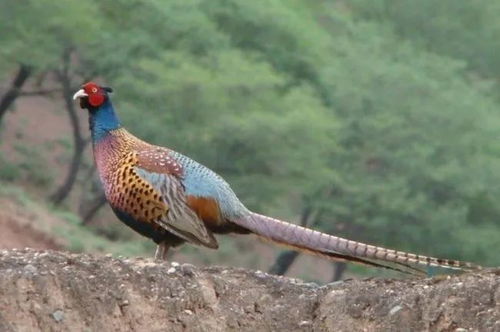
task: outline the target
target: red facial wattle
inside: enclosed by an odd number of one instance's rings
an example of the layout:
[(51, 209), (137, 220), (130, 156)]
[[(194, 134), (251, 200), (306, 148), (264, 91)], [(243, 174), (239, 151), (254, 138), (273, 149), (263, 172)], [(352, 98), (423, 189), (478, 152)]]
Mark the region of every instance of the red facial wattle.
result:
[(91, 81), (83, 86), (83, 88), (85, 92), (88, 96), (88, 101), (91, 106), (96, 107), (97, 107), (103, 104), (105, 99), (105, 94), (101, 87)]
[(89, 104), (95, 107), (97, 107), (101, 105), (104, 101), (105, 97), (103, 94), (98, 92), (98, 93), (89, 94), (88, 98)]

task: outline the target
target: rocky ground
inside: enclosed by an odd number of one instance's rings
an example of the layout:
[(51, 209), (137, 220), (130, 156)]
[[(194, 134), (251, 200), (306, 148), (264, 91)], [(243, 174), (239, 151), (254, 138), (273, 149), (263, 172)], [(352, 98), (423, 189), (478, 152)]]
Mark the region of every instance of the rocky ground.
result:
[(500, 331), (500, 270), (487, 270), (479, 273), (421, 279), (391, 280), (350, 280), (322, 286), (282, 277), (276, 277), (260, 272), (223, 267), (199, 268), (194, 266), (165, 263), (158, 264), (149, 259), (118, 259), (106, 256), (78, 255), (55, 251), (15, 250), (2, 250), (0, 254), (0, 331), (266, 331)]

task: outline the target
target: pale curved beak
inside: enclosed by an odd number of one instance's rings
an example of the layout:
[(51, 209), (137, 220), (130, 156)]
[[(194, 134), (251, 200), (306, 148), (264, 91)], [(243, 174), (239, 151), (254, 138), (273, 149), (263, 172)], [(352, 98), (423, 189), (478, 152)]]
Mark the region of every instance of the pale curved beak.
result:
[(88, 97), (88, 96), (83, 89), (81, 89), (77, 91), (73, 96), (73, 100), (76, 100), (77, 98)]

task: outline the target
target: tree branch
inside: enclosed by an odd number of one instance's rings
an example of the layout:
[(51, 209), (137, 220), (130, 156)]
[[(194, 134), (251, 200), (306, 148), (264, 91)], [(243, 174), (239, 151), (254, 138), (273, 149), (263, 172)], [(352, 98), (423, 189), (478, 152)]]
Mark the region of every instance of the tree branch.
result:
[(20, 91), (19, 96), (42, 96), (49, 95), (57, 93), (62, 93), (63, 91), (63, 89), (59, 89), (55, 88), (53, 89), (44, 89), (31, 91), (21, 92)]
[(74, 89), (71, 83), (70, 72), (69, 74), (70, 59), (72, 50), (69, 48), (64, 51), (62, 58), (62, 62), (63, 64), (61, 70), (56, 71), (56, 75), (61, 85), (63, 93), (63, 97), (69, 117), (71, 125), (73, 129), (73, 142), (74, 147), (73, 154), (66, 179), (63, 183), (50, 198), (55, 205), (59, 205), (69, 194), (72, 189), (77, 177), (77, 174), (81, 164), (84, 149), (88, 143), (81, 135), (80, 121), (77, 114), (72, 98), (73, 91)]
[(19, 70), (11, 84), (10, 88), (6, 92), (2, 97), (0, 101), (0, 122), (1, 122), (6, 112), (9, 108), (14, 102), (20, 94), (23, 86), (32, 73), (32, 67), (28, 65), (20, 63), (19, 66)]

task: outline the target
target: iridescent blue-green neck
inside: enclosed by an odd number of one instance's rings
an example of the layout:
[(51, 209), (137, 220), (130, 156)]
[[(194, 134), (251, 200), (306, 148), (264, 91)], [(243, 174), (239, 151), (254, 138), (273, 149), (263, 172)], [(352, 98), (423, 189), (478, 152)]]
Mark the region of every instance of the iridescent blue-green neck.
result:
[(112, 104), (108, 97), (106, 101), (100, 106), (96, 108), (91, 108), (89, 111), (89, 118), (92, 140), (95, 144), (108, 135), (110, 131), (117, 129), (121, 127), (119, 120), (115, 112)]

